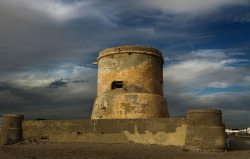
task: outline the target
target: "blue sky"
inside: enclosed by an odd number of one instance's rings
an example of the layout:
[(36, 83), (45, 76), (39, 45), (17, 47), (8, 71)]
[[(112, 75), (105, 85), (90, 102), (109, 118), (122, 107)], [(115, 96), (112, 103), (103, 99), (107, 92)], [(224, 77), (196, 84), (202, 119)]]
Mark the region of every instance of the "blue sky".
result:
[(223, 120), (229, 128), (241, 128), (250, 126), (250, 40), (250, 0), (177, 0), (173, 1), (167, 0), (131, 0), (123, 1), (107, 0), (103, 1), (77, 0), (68, 1), (64, 0), (35, 0), (31, 1), (15, 0), (1, 0), (0, 5), (0, 97), (0, 114), (7, 113), (21, 113), (25, 115), (25, 119), (34, 119), (38, 118), (55, 119), (90, 118), (94, 99), (96, 94), (97, 67), (92, 65), (98, 56), (98, 52), (108, 47), (123, 45), (142, 45), (154, 47), (162, 51), (165, 60), (164, 69), (164, 95), (168, 102), (168, 106), (171, 117), (185, 117), (188, 109), (221, 109), (223, 113)]

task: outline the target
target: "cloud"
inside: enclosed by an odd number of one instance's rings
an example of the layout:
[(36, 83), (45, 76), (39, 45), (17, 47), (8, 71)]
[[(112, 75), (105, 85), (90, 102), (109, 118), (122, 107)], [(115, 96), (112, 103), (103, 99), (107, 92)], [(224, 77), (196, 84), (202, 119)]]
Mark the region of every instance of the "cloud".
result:
[(248, 0), (237, 0), (239, 1), (231, 0), (187, 0), (173, 0), (175, 1), (169, 0), (157, 0), (153, 1), (147, 0), (146, 3), (147, 4), (151, 7), (160, 9), (165, 12), (174, 13), (197, 13), (210, 12), (221, 8), (221, 7), (237, 5), (244, 5), (242, 6), (248, 5), (250, 4)]
[[(168, 102), (168, 108), (172, 117), (182, 117), (186, 115), (184, 111), (191, 109), (221, 109), (228, 112), (227, 110), (235, 111), (239, 109), (243, 111), (250, 111), (249, 102), (250, 104), (249, 91), (250, 85), (249, 80), (250, 76), (248, 68), (237, 63), (242, 62), (248, 65), (248, 60), (236, 59), (232, 56), (232, 50), (219, 50), (213, 49), (209, 50), (205, 50), (195, 50), (186, 55), (178, 55), (166, 58), (167, 60), (164, 69), (164, 89), (166, 98)], [(224, 120), (230, 124), (234, 120), (236, 120), (235, 117), (230, 118), (227, 114)], [(242, 127), (247, 125), (241, 124)], [(244, 54), (240, 55), (244, 57)]]
[(235, 22), (245, 23), (249, 23), (250, 21), (250, 13), (245, 13), (247, 14), (234, 16), (232, 21)]
[(1, 89), (0, 94), (0, 106), (1, 104), (0, 114), (13, 113), (20, 113), (25, 115), (26, 119), (33, 119), (40, 118), (53, 119), (62, 118), (66, 119), (73, 118), (90, 118), (92, 107), (96, 93), (96, 83), (92, 82), (88, 83), (72, 83), (65, 87), (58, 87), (54, 89), (43, 87), (18, 87), (14, 86), (10, 83), (0, 83), (1, 88), (5, 87), (5, 90)]
[(54, 88), (63, 87), (67, 87), (67, 86), (69, 82), (62, 79), (58, 80), (56, 80), (53, 82), (49, 84), (49, 88)]
[[(169, 6), (178, 12), (183, 10), (178, 8), (178, 6), (189, 6), (187, 5), (177, 5), (188, 3), (185, 1), (179, 1), (175, 2), (169, 1), (164, 2), (162, 1), (146, 1), (144, 4), (139, 1), (130, 1), (126, 2), (120, 1), (94, 1), (71, 1), (69, 2), (57, 0), (45, 0), (23, 1), (19, 0), (7, 1), (5, 0), (0, 2), (0, 9), (2, 13), (0, 16), (1, 25), (0, 34), (0, 42), (1, 46), (0, 55), (0, 70), (2, 75), (13, 71), (24, 70), (31, 67), (38, 67), (65, 63), (67, 62), (80, 64), (89, 62), (89, 64), (95, 60), (99, 51), (104, 48), (111, 46), (128, 44), (151, 45), (159, 45), (168, 47), (170, 49), (174, 49), (199, 44), (213, 37), (213, 33), (203, 31), (199, 33), (191, 28), (198, 23), (193, 21), (193, 17), (187, 14), (183, 15), (178, 14), (170, 15), (153, 11)], [(202, 1), (206, 6), (221, 5), (229, 3), (221, 0), (209, 2)], [(233, 4), (239, 4), (235, 2), (229, 1)], [(202, 3), (195, 1), (195, 4)], [(182, 30), (184, 28), (188, 28), (188, 30)]]
[[(61, 22), (68, 21), (66, 20), (71, 20), (77, 18), (88, 15), (93, 14), (93, 11), (95, 11), (95, 9), (91, 8), (91, 1), (74, 1), (71, 3), (65, 3), (62, 1), (49, 0), (45, 0), (41, 1), (42, 0), (39, 0), (35, 1), (29, 2), (25, 4), (27, 7), (27, 4), (30, 8), (36, 10), (34, 11), (39, 11), (45, 14), (46, 14), (54, 20)], [(24, 1), (20, 2), (23, 3), (23, 2)]]
[(41, 0), (25, 1), (19, 0), (7, 1), (3, 0), (2, 4), (10, 8), (15, 9), (13, 8), (20, 9), (25, 9), (27, 10), (20, 15), (27, 19), (32, 18), (32, 15), (26, 15), (27, 11), (35, 13), (43, 16), (44, 17), (48, 18), (52, 21), (50, 22), (62, 23), (76, 19), (87, 17), (90, 17), (97, 18), (106, 22), (108, 22), (108, 20), (101, 10), (96, 8), (95, 5), (97, 3), (89, 0), (84, 0), (80, 1), (76, 0), (66, 2), (62, 0)]
[(96, 91), (97, 69), (92, 67), (86, 67), (69, 64), (66, 64), (61, 66), (57, 66), (56, 69), (48, 71), (36, 70), (10, 74), (0, 80), (0, 114), (9, 113), (23, 113), (26, 117), (26, 119), (32, 119), (41, 118), (52, 119), (63, 118), (67, 119), (74, 118), (90, 118), (91, 113)]
[(230, 109), (228, 110), (224, 110), (222, 115), (223, 115), (224, 120), (226, 121), (230, 121), (231, 122), (227, 122), (226, 125), (227, 128), (246, 128), (250, 126), (247, 124), (245, 124), (245, 121), (249, 121), (250, 119), (250, 111), (237, 109)]
[[(164, 73), (166, 74), (165, 77), (167, 81), (167, 85), (178, 85), (183, 90), (188, 89), (213, 87), (226, 87), (232, 85), (240, 85), (247, 84), (247, 82), (243, 80), (238, 80), (244, 78), (247, 71), (247, 70), (243, 68), (228, 67), (220, 63), (207, 61), (194, 60), (190, 60), (188, 61), (184, 61), (177, 64), (173, 64), (167, 67), (166, 68)], [(232, 74), (234, 75), (232, 78)]]
[(248, 60), (240, 59), (235, 59), (227, 55), (226, 51), (220, 50), (215, 50), (203, 50), (191, 51), (191, 53), (184, 55), (176, 55), (175, 57), (169, 58), (170, 62), (166, 61), (168, 63), (164, 69), (164, 78), (166, 79), (167, 83), (171, 88), (172, 85), (176, 86), (178, 85), (180, 90), (199, 88), (211, 88), (209, 87), (223, 88), (231, 86), (248, 86), (249, 84), (248, 80), (249, 76), (248, 69), (237, 64), (240, 62), (248, 63)]
[[(31, 67), (38, 67), (61, 64), (66, 62), (73, 63), (85, 63), (87, 62), (92, 63), (95, 59), (99, 51), (103, 48), (105, 48), (104, 44), (106, 35), (105, 30), (111, 33), (112, 29), (104, 20), (105, 14), (100, 13), (96, 14), (92, 13), (95, 11), (99, 12), (99, 10), (83, 5), (79, 6), (87, 8), (83, 8), (77, 9), (78, 14), (74, 14), (74, 7), (79, 5), (77, 2), (67, 3), (67, 4), (62, 1), (18, 1), (20, 0), (9, 1), (5, 1), (0, 1), (0, 8), (1, 12), (0, 17), (1, 26), (0, 33), (0, 48), (1, 46), (0, 55), (1, 55), (0, 62), (0, 70), (1, 74), (8, 73), (13, 71), (24, 70)], [(73, 9), (66, 9), (65, 13), (59, 10), (64, 10), (65, 6)], [(86, 12), (89, 14), (82, 14), (82, 12)], [(89, 1), (86, 5), (91, 5)], [(55, 14), (53, 17), (53, 10)], [(101, 38), (95, 38), (99, 36)]]
[(87, 82), (89, 81), (83, 80), (76, 80), (74, 81), (72, 82), (74, 83), (78, 83)]
[(42, 68), (38, 68), (31, 70), (16, 72), (10, 73), (4, 76), (4, 78), (0, 79), (0, 83), (1, 81), (3, 82), (8, 81), (12, 83), (12, 85), (16, 86), (29, 87), (48, 87), (49, 85), (54, 86), (61, 85), (65, 86), (73, 82), (74, 83), (80, 83), (88, 81), (89, 82), (95, 82), (97, 77), (97, 68), (92, 66), (80, 66), (72, 64), (65, 64), (59, 65), (59, 64), (52, 67), (50, 67), (49, 70)]
[[(118, 45), (133, 44), (151, 46), (161, 50), (166, 60), (164, 67), (164, 88), (169, 106), (171, 116), (185, 116), (185, 111), (194, 108), (223, 108), (223, 110), (235, 110), (239, 104), (242, 111), (248, 111), (247, 104), (247, 97), (250, 79), (249, 70), (249, 59), (248, 50), (249, 43), (245, 39), (248, 23), (249, 1), (245, 0), (234, 1), (230, 0), (180, 0), (172, 1), (168, 0), (144, 1), (117, 1), (113, 0), (97, 1), (84, 0), (86, 1), (42, 0), (25, 1), (17, 0), (1, 0), (0, 5), (0, 21), (1, 25), (0, 32), (0, 100), (1, 112), (24, 112), (28, 118), (60, 118), (89, 117), (96, 91), (97, 68), (90, 65), (96, 60), (99, 51), (105, 48)], [(239, 29), (228, 25), (232, 24), (243, 26)], [(232, 46), (238, 49), (223, 49)], [(53, 90), (47, 86), (57, 87)]]

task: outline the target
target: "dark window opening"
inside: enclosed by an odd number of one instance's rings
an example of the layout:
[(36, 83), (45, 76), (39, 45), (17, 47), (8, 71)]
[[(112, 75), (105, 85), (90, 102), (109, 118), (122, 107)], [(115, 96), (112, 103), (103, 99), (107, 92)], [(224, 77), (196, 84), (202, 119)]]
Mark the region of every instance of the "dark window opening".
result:
[(123, 81), (114, 81), (113, 83), (112, 81), (111, 88), (112, 90), (118, 88), (123, 88)]

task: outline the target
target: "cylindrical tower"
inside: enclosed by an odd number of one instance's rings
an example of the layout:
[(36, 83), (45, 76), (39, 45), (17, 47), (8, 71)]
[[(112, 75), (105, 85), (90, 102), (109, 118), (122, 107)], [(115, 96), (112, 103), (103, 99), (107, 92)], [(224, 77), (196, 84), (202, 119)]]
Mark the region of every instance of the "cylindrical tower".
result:
[(134, 45), (127, 45), (125, 46), (120, 46), (108, 48), (101, 51), (97, 60), (98, 68), (98, 75), (97, 96), (95, 101), (91, 118), (94, 119), (111, 119), (144, 118), (160, 118), (169, 117), (165, 98), (163, 96), (163, 66), (164, 60), (160, 51), (150, 47)]
[(188, 125), (186, 135), (186, 141), (185, 145), (189, 148), (191, 149), (217, 151), (223, 151), (227, 148), (226, 147), (225, 124), (222, 123), (222, 116), (221, 118), (222, 113), (221, 110), (211, 109), (198, 109), (194, 110), (188, 110), (187, 113), (187, 117)]
[(22, 141), (22, 122), (24, 118), (24, 115), (14, 114), (3, 114), (2, 123), (1, 138), (1, 139), (0, 145), (4, 145), (13, 144)]

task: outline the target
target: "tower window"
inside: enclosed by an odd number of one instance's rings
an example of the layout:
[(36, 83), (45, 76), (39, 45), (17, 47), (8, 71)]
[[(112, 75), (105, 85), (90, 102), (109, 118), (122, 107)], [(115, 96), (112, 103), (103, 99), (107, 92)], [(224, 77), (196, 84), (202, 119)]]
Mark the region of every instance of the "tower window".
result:
[(118, 88), (123, 88), (123, 81), (113, 81), (111, 85), (111, 88), (112, 90)]

